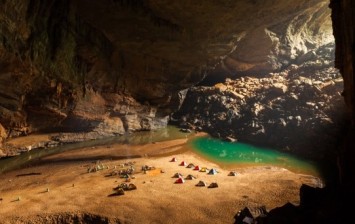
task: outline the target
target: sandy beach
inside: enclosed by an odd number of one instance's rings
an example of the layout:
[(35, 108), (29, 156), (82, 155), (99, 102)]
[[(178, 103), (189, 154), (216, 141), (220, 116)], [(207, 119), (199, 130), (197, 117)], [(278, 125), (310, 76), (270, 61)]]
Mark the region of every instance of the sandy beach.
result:
[[(45, 218), (55, 214), (70, 213), (87, 213), (106, 217), (110, 220), (118, 220), (122, 223), (233, 223), (235, 214), (246, 206), (254, 207), (264, 205), (269, 210), (289, 202), (297, 205), (299, 201), (299, 189), (302, 184), (317, 186), (319, 179), (308, 175), (297, 174), (282, 168), (268, 166), (250, 167), (236, 167), (237, 176), (228, 176), (230, 170), (226, 170), (186, 149), (186, 139), (179, 139), (169, 141), (152, 143), (143, 145), (126, 145), (118, 144), (106, 146), (92, 147), (69, 151), (41, 158), (33, 166), (0, 174), (0, 223), (24, 223), (30, 221), (34, 223), (41, 223)], [(123, 183), (126, 179), (110, 175), (113, 171), (128, 168), (124, 163), (133, 163), (135, 170), (134, 177), (130, 183), (137, 185), (137, 190), (128, 191), (122, 196), (108, 197), (119, 184)], [(182, 161), (209, 168), (215, 168), (220, 172), (215, 175), (211, 175), (178, 165)], [(186, 177), (189, 173), (195, 176), (196, 180), (187, 180), (182, 184), (174, 184), (176, 178), (171, 177), (178, 172)], [(217, 181), (219, 188), (198, 187), (194, 186), (201, 180), (211, 183)], [(88, 168), (94, 166), (98, 159), (106, 167), (102, 170), (88, 173)], [(145, 165), (155, 167), (145, 173), (140, 168)], [(176, 157), (178, 162), (170, 162), (172, 157)]]

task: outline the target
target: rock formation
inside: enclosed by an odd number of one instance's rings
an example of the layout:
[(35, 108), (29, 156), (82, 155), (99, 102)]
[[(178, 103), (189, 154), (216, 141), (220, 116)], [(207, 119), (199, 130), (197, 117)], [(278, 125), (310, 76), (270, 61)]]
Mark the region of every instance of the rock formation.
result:
[[(337, 162), (339, 174), (339, 179), (328, 188), (326, 193), (322, 190), (312, 190), (302, 187), (300, 196), (301, 200), (301, 205), (295, 208), (291, 208), (286, 205), (281, 208), (273, 209), (266, 218), (263, 223), (279, 223), (284, 221), (286, 216), (289, 223), (290, 220), (301, 223), (344, 223), (353, 221), (351, 204), (355, 194), (354, 188), (355, 158), (354, 150), (355, 146), (355, 132), (354, 128), (355, 120), (355, 102), (353, 58), (355, 54), (353, 46), (354, 44), (354, 38), (353, 33), (355, 21), (355, 2), (350, 0), (331, 0), (330, 6), (332, 10), (332, 18), (336, 47), (335, 67), (339, 69), (344, 79), (344, 89), (342, 93), (346, 103), (348, 124), (339, 137)], [(289, 215), (290, 210), (294, 215)]]
[[(7, 134), (5, 129), (1, 124), (0, 122), (0, 147), (2, 147), (2, 142), (7, 138)], [(6, 156), (5, 155), (0, 148), (0, 157)]]
[[(329, 16), (328, 2), (324, 0), (299, 0), (290, 2), (269, 0), (265, 1), (223, 1), (207, 0), (202, 3), (195, 1), (181, 1), (119, 0), (86, 1), (80, 0), (66, 1), (56, 0), (1, 0), (0, 11), (0, 122), (4, 129), (1, 139), (25, 135), (38, 131), (80, 132), (80, 139), (89, 139), (142, 130), (149, 130), (167, 125), (169, 115), (178, 109), (183, 100), (185, 90), (198, 83), (206, 76), (212, 77), (219, 73), (227, 76), (258, 75), (270, 72), (279, 72), (292, 64), (300, 64), (312, 57), (319, 47), (332, 42), (331, 24)], [(68, 135), (61, 135), (62, 141), (72, 141)]]
[[(260, 137), (267, 142), (286, 148), (290, 141), (284, 137), (295, 129), (297, 135), (309, 137), (308, 142), (323, 140), (328, 144), (332, 138), (314, 138), (325, 133), (308, 133), (318, 127), (327, 130), (337, 127), (336, 114), (341, 112), (340, 98), (338, 94), (341, 85), (338, 74), (326, 60), (322, 61), (319, 56), (329, 43), (333, 41), (329, 4), (332, 10), (332, 19), (336, 48), (335, 66), (344, 78), (344, 96), (349, 117), (349, 129), (338, 133), (345, 136), (337, 159), (340, 178), (340, 201), (354, 194), (353, 186), (354, 178), (355, 100), (353, 59), (354, 47), (355, 2), (351, 0), (297, 0), (293, 1), (261, 0), (207, 0), (203, 1), (133, 0), (103, 0), (99, 1), (69, 0), (0, 0), (0, 147), (6, 139), (39, 131), (55, 131), (65, 132), (54, 137), (57, 141), (69, 142), (121, 134), (134, 131), (155, 129), (166, 125), (170, 115), (180, 107), (188, 88), (205, 79), (214, 87), (196, 87), (189, 92), (188, 99), (208, 108), (213, 101), (218, 108), (211, 108), (216, 114), (202, 114), (209, 111), (184, 105), (178, 115), (188, 125), (204, 128), (221, 137), (233, 138)], [(272, 141), (272, 133), (276, 133), (282, 138), (281, 142)], [(290, 142), (297, 148), (301, 148), (296, 138)], [(231, 126), (226, 131), (221, 128), (222, 123)], [(1, 147), (0, 157), (8, 154)], [(200, 115), (209, 116), (210, 122)], [(302, 133), (303, 128), (307, 129), (307, 133)], [(290, 109), (285, 112), (280, 107)], [(233, 130), (231, 124), (237, 125)], [(209, 94), (207, 98), (201, 94)]]
[(218, 83), (211, 87), (199, 86), (190, 89), (181, 108), (173, 117), (179, 120), (179, 125), (183, 128), (207, 131), (216, 137), (227, 139), (235, 139), (278, 148), (314, 158), (334, 157), (335, 150), (343, 125), (343, 118), (344, 104), (341, 96), (343, 81), (337, 69), (334, 68), (334, 47), (331, 43), (323, 46), (313, 53), (309, 60), (299, 65), (293, 64), (280, 72), (271, 73), (263, 75), (245, 76), (233, 80), (228, 78), (224, 83)]

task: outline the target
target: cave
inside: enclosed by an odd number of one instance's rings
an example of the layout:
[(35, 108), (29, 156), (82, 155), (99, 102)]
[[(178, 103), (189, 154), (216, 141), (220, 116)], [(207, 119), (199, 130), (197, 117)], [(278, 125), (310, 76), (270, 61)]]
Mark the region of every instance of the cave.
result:
[[(122, 160), (122, 153), (108, 155), (113, 143), (106, 139), (125, 139), (119, 143), (124, 146), (133, 139), (152, 138), (149, 133), (166, 135), (165, 128), (172, 125), (184, 133), (206, 133), (213, 138), (228, 142), (240, 142), (274, 149), (279, 152), (291, 154), (306, 160), (318, 161), (324, 182), (321, 187), (312, 188), (304, 185), (299, 189), (300, 199), (298, 205), (289, 204), (268, 208), (268, 215), (259, 221), (264, 223), (335, 223), (351, 219), (351, 199), (354, 194), (354, 126), (355, 122), (353, 63), (353, 11), (355, 4), (350, 0), (300, 0), (294, 1), (268, 0), (209, 0), (201, 1), (104, 0), (96, 1), (72, 0), (0, 0), (0, 164), (14, 158), (25, 158), (14, 163), (25, 164), (19, 171), (16, 166), (1, 173), (4, 181), (13, 180), (16, 172), (28, 172), (23, 179), (37, 176), (36, 166), (97, 161), (108, 159)], [(47, 221), (51, 223), (88, 223), (92, 222), (119, 223), (131, 220), (124, 213), (109, 218), (99, 205), (83, 210), (74, 203), (73, 214), (53, 208), (43, 215), (38, 208), (28, 215), (33, 218), (26, 221), (26, 217), (10, 216), (0, 213), (9, 224), (18, 219), (20, 223), (38, 223)], [(26, 165), (22, 160), (32, 160), (25, 154), (31, 151), (46, 151), (63, 145), (67, 154), (62, 159), (54, 154)], [(47, 186), (54, 180), (50, 176), (46, 180), (18, 184), (18, 189), (0, 188), (0, 209), (6, 202), (5, 196), (29, 187), (37, 190), (37, 182)], [(80, 157), (70, 145), (101, 140), (100, 145), (87, 145), (93, 152), (86, 152), (88, 157)], [(144, 158), (148, 155), (132, 144), (132, 151), (142, 153), (129, 158)], [(9, 205), (30, 202), (17, 197)], [(223, 215), (211, 217), (216, 224)], [(150, 146), (162, 144), (153, 140)], [(10, 215), (15, 210), (6, 210)], [(14, 181), (8, 185), (17, 186)], [(258, 204), (257, 197), (252, 203)], [(221, 196), (218, 202), (225, 199)]]

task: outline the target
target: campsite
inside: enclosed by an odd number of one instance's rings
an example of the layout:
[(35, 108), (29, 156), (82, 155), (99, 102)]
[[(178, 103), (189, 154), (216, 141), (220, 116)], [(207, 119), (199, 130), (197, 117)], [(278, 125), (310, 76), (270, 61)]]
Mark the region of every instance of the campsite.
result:
[[(148, 220), (152, 223), (165, 223), (160, 217), (169, 217), (169, 222), (188, 223), (220, 223), (233, 223), (235, 214), (246, 206), (251, 207), (264, 206), (268, 209), (280, 206), (288, 202), (299, 205), (299, 187), (305, 183), (311, 186), (317, 186), (319, 180), (312, 176), (298, 174), (282, 168), (269, 166), (246, 167), (240, 166), (230, 169), (211, 162), (186, 149), (186, 139), (150, 143), (143, 145), (132, 145), (116, 144), (109, 146), (99, 146), (95, 148), (86, 148), (61, 153), (42, 158), (36, 166), (30, 166), (3, 174), (0, 182), (1, 202), (0, 217), (7, 218), (13, 221), (21, 213), (21, 219), (41, 220), (47, 214), (58, 214), (64, 210), (74, 214), (85, 213), (94, 214), (131, 223), (137, 223), (141, 220)], [(130, 153), (123, 159), (109, 159), (107, 155), (121, 155), (125, 152), (128, 146)], [(41, 175), (22, 175), (35, 172)], [(96, 158), (105, 158), (98, 163)], [(96, 167), (102, 168), (95, 171), (90, 171)], [(180, 164), (184, 160), (184, 167)], [(262, 192), (259, 186), (263, 186)], [(135, 190), (126, 190), (131, 188)]]

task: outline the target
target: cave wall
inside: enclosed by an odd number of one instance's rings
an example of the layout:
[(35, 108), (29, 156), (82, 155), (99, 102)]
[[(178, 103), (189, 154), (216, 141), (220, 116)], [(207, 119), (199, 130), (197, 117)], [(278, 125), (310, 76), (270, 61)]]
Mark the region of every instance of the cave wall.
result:
[(355, 194), (354, 181), (355, 183), (355, 150), (355, 112), (354, 65), (354, 60), (353, 56), (355, 52), (354, 46), (355, 42), (354, 36), (355, 24), (355, 2), (350, 0), (330, 0), (330, 7), (332, 10), (332, 17), (336, 48), (336, 54), (335, 65), (340, 71), (344, 80), (344, 89), (342, 94), (347, 105), (347, 111), (349, 122), (348, 128), (344, 130), (342, 142), (339, 148), (338, 165), (339, 172), (340, 190), (341, 192), (339, 196), (343, 202), (342, 209), (349, 210), (347, 205), (352, 202), (351, 200)]
[(303, 61), (305, 55), (332, 40), (327, 4), (327, 0), (299, 0), (290, 2), (273, 0), (263, 1), (227, 1), (205, 0), (202, 5), (199, 1), (137, 0), (109, 0), (93, 1), (75, 0), (71, 1), (49, 0), (0, 0), (0, 123), (3, 128), (1, 132), (2, 139), (57, 127), (71, 131), (93, 131), (103, 134), (121, 134), (128, 131), (149, 130), (166, 125), (169, 115), (180, 106), (184, 95), (180, 91), (186, 89), (199, 82), (212, 71), (227, 72), (231, 74), (247, 72), (263, 72), (276, 71), (289, 64)]
[(354, 76), (354, 61), (353, 57), (354, 51), (354, 41), (355, 7), (355, 2), (350, 0), (331, 0), (330, 6), (332, 9), (332, 17), (333, 27), (336, 45), (336, 50), (335, 67), (339, 69), (344, 79), (344, 88), (343, 95), (346, 103), (348, 107), (348, 111), (353, 127), (355, 124), (355, 91), (354, 87), (355, 83)]
[[(91, 137), (116, 135), (139, 130), (149, 130), (167, 126), (167, 113), (162, 109), (158, 112), (158, 105), (162, 108), (167, 104), (179, 103), (179, 97), (175, 95), (171, 101), (171, 90), (153, 77), (151, 81), (155, 86), (148, 83), (136, 75), (144, 73), (134, 61), (143, 61), (144, 55), (139, 55), (138, 50), (135, 54), (137, 58), (132, 58), (117, 50), (111, 40), (100, 30), (80, 17), (78, 10), (79, 2), (69, 1), (36, 1), (29, 0), (25, 1), (1, 1), (0, 18), (0, 108), (1, 140), (26, 134), (37, 131), (47, 131), (57, 127), (65, 131), (75, 131), (94, 132), (98, 135)], [(137, 89), (142, 88), (144, 100), (137, 102)], [(127, 72), (126, 78), (122, 77), (125, 68), (136, 73)]]

